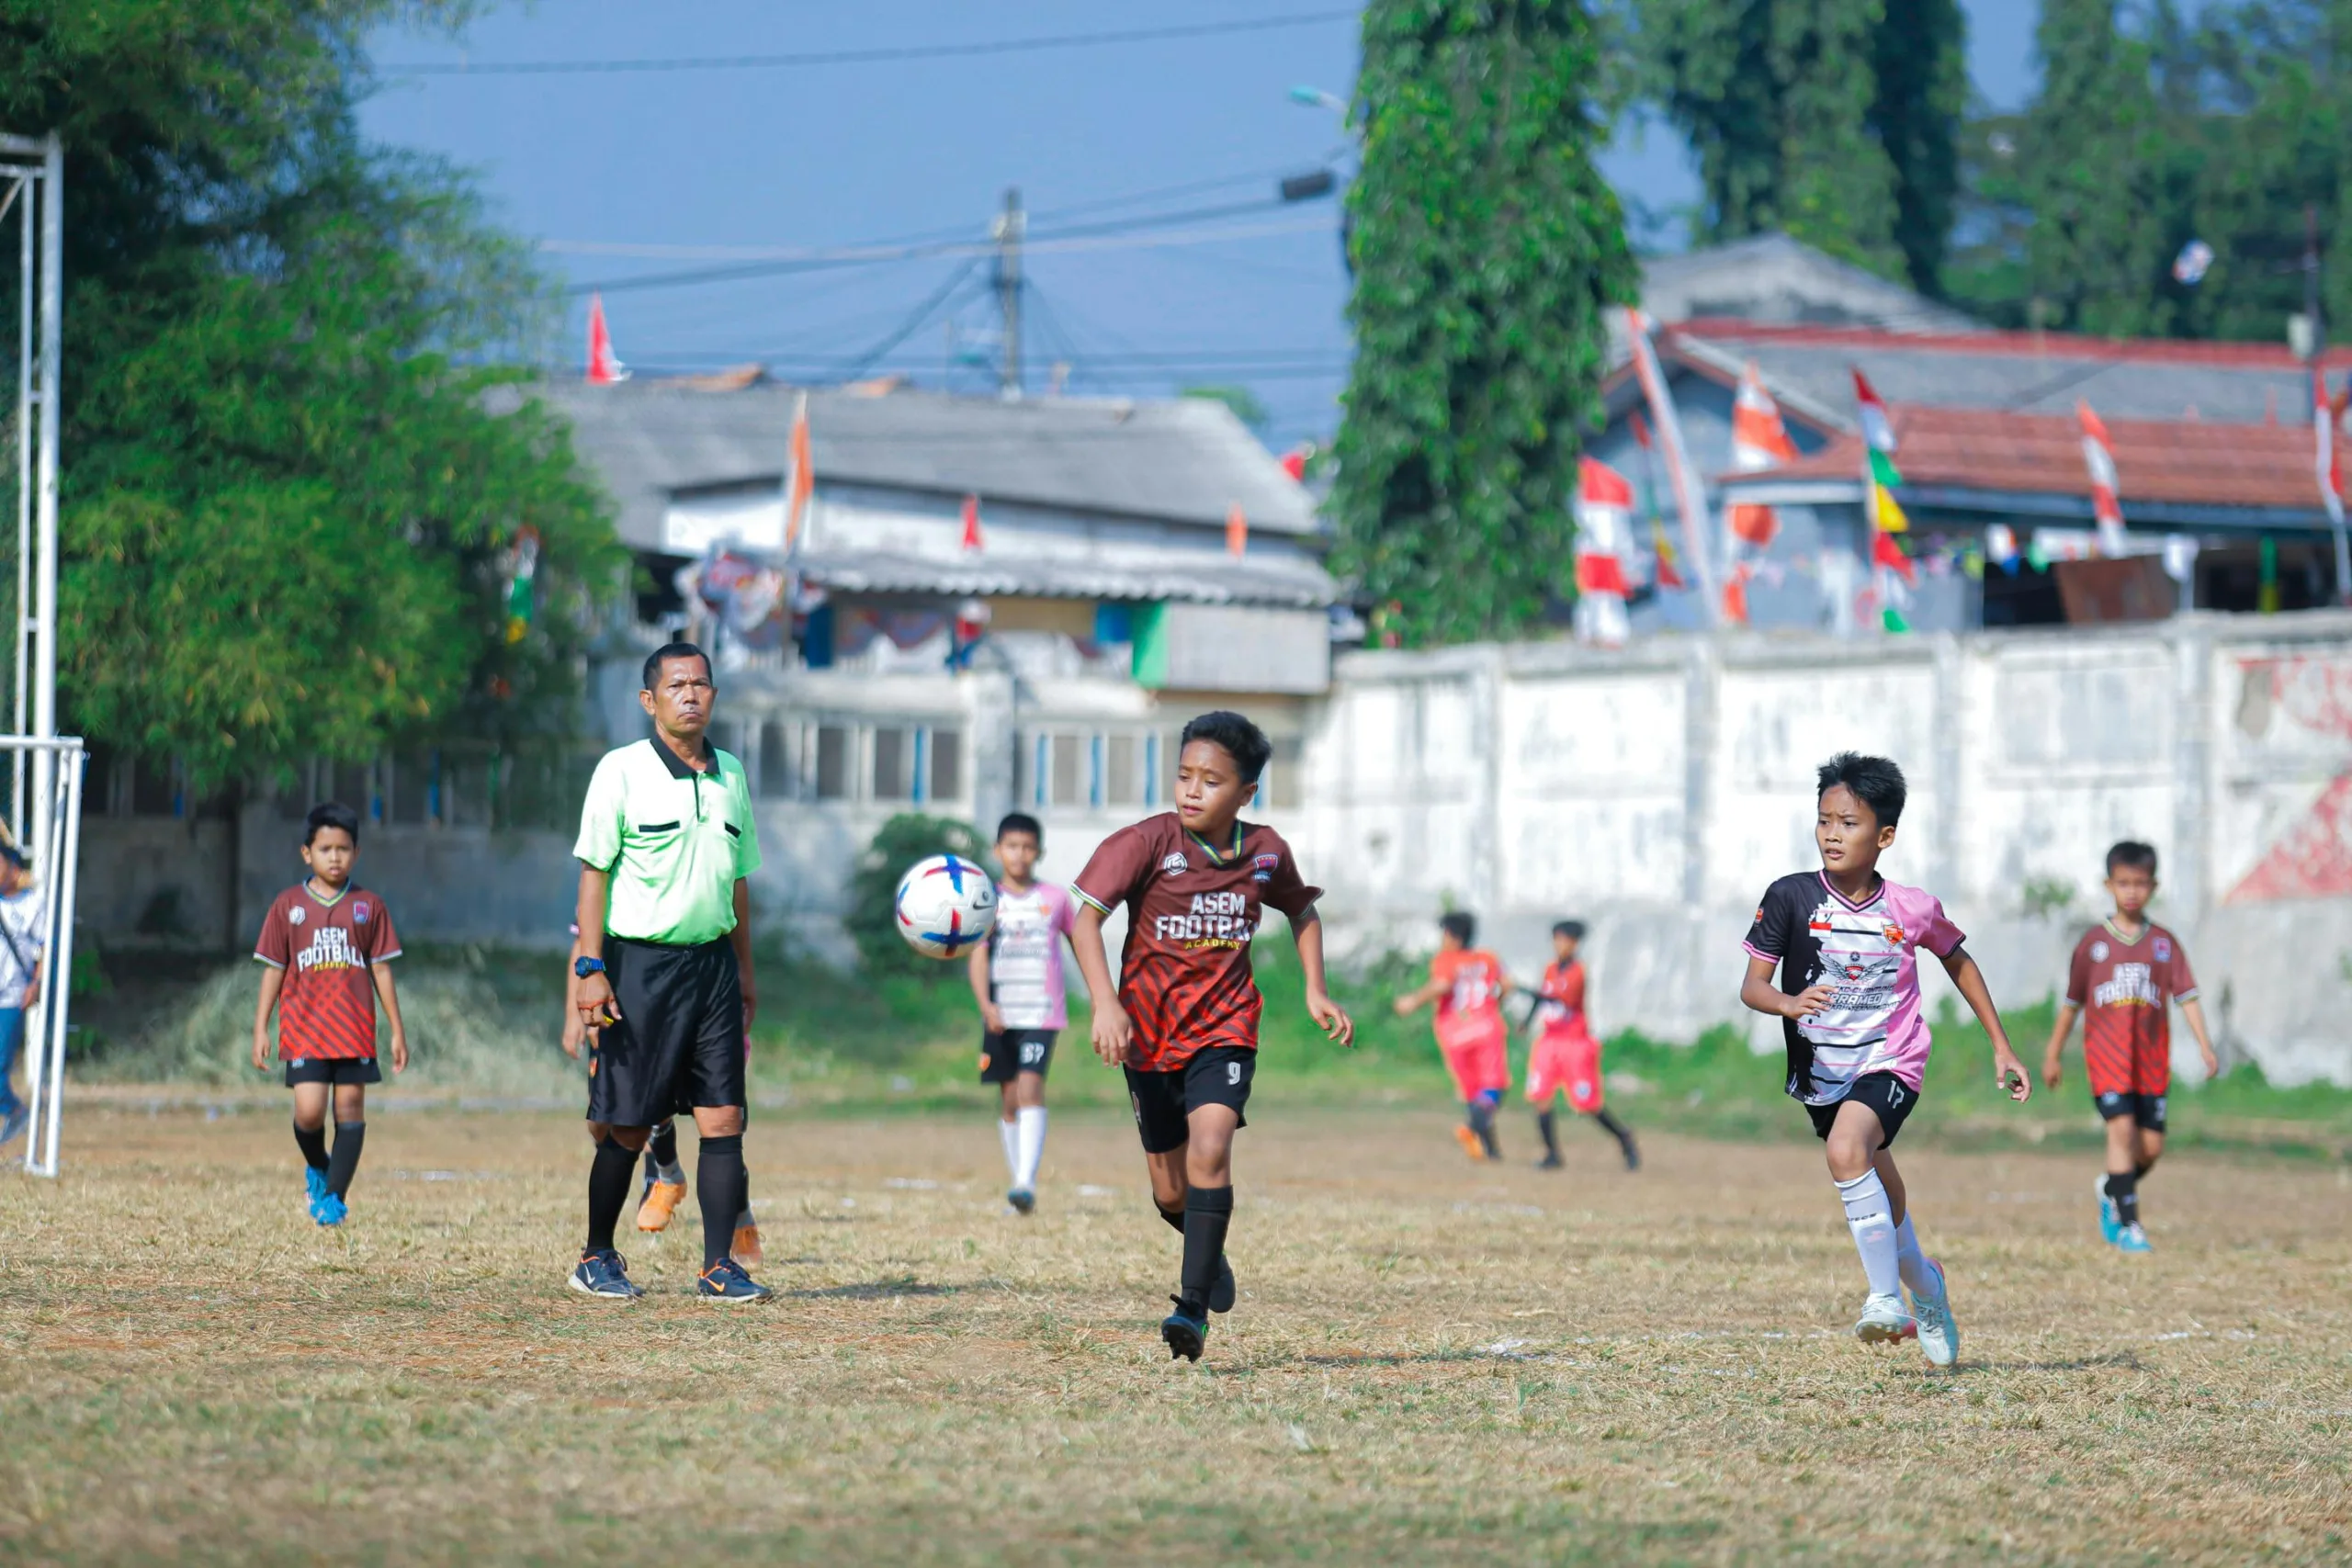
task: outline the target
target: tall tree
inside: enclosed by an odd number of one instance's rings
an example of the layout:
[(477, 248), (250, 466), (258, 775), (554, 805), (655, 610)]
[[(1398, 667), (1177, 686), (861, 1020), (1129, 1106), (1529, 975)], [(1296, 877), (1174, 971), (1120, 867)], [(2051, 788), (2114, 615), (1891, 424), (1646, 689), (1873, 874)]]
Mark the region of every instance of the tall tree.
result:
[[(469, 733), (504, 739), (569, 724), (589, 584), (609, 576), (610, 529), (560, 431), (478, 365), (537, 315), (546, 295), (519, 247), (487, 226), (463, 181), (445, 168), (365, 146), (355, 129), (366, 32), (392, 15), (450, 12), (389, 0), (0, 0), (0, 122), (18, 130), (58, 130), (67, 149), (68, 215), (61, 680), (72, 722), (97, 739), (136, 750), (182, 756), (199, 788), (282, 771), (307, 754), (361, 760), (398, 742)], [(538, 533), (541, 613), (519, 642), (504, 637), (503, 558), (524, 526)], [(12, 246), (0, 269), (14, 292)]]
[(1638, 279), (1618, 203), (1591, 157), (1603, 134), (1590, 105), (1600, 66), (1594, 21), (1582, 0), (1373, 0), (1365, 11), (1356, 114), (1363, 133), (1363, 171), (1351, 187), (1353, 289), (1348, 310), (1358, 344), (1337, 450), (1338, 559), (1377, 602), (1399, 604), (1398, 629), (1414, 644), (1510, 634), (1535, 621), (1571, 581), (1572, 506), (1581, 428), (1596, 417), (1609, 341), (1604, 308), (1634, 299)]
[(1942, 272), (1960, 186), (1959, 139), (1969, 96), (1964, 57), (1968, 25), (1958, 0), (1910, 0), (1892, 5), (1872, 37), (1875, 92), (1868, 117), (1869, 128), (1894, 168), (1896, 213), (1893, 236), (1913, 287), (1932, 296), (1942, 293)]
[[(1947, 163), (1957, 114), (1950, 101), (1960, 35), (1950, 17), (1928, 17), (1902, 29), (1929, 55), (1905, 62), (1905, 73), (1888, 89), (1880, 85), (1883, 0), (1636, 0), (1639, 46), (1654, 96), (1697, 152), (1705, 202), (1699, 237), (1718, 242), (1777, 229), (1888, 276), (1905, 276), (1916, 238), (1931, 282), (1940, 246), (1911, 232), (1906, 211), (1931, 225), (1939, 200), (1949, 201)], [(1927, 0), (1929, 11), (1943, 11), (1950, 0)], [(1920, 182), (1916, 193), (1905, 195), (1905, 175)], [(1899, 150), (1883, 138), (1900, 136)]]

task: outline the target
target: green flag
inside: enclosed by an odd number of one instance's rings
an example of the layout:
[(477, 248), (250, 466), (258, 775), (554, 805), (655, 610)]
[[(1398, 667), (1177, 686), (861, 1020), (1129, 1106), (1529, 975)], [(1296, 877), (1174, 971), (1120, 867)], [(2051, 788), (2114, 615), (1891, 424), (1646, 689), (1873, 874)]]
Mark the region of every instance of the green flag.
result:
[(1903, 478), (1886, 453), (1872, 447), (1868, 452), (1870, 466), (1872, 476), (1879, 484), (1891, 488), (1899, 487), (1904, 483)]

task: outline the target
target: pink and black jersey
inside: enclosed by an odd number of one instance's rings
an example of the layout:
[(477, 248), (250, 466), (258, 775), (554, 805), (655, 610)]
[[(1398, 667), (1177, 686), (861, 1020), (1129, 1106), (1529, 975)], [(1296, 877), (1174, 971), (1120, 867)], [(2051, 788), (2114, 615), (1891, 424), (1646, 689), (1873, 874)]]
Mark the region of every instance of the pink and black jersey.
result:
[(1053, 883), (1036, 882), (1019, 894), (999, 882), (996, 917), (988, 940), (990, 996), (999, 1008), (1008, 1029), (1061, 1029), (1067, 1025), (1067, 992), (1062, 960), (1062, 944), (1074, 921), (1074, 907), (1066, 890)]
[(1783, 876), (1769, 887), (1744, 945), (1749, 955), (1780, 964), (1779, 987), (1792, 997), (1823, 982), (1835, 989), (1830, 1006), (1804, 1020), (1784, 1020), (1789, 1095), (1811, 1105), (1833, 1104), (1846, 1098), (1856, 1079), (1871, 1072), (1891, 1072), (1915, 1092), (1919, 1089), (1932, 1042), (1921, 1004), (1917, 953), (1922, 949), (1941, 959), (1959, 948), (1964, 938), (1932, 895), (1884, 880), (1868, 899), (1850, 902), (1816, 871)]
[(320, 899), (305, 882), (281, 893), (266, 914), (254, 953), (256, 959), (286, 972), (279, 1004), (279, 1055), (284, 1061), (372, 1058), (376, 1054), (376, 996), (371, 965), (400, 956), (400, 942), (380, 899), (364, 888), (350, 885), (334, 900)]

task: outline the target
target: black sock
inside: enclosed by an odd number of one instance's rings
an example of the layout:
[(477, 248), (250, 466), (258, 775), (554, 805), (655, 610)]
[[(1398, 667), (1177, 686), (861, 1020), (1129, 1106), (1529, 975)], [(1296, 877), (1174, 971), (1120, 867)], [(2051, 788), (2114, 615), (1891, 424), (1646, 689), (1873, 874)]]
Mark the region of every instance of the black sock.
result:
[(678, 1163), (678, 1142), (674, 1121), (666, 1121), (653, 1128), (647, 1145), (649, 1174), (658, 1177), (661, 1168), (675, 1168)]
[(629, 1182), (637, 1163), (638, 1154), (607, 1136), (597, 1145), (589, 1178), (587, 1249), (591, 1251), (612, 1250), (615, 1246), (615, 1230), (628, 1196)]
[(1488, 1159), (1499, 1159), (1500, 1154), (1494, 1124), (1494, 1107), (1483, 1101), (1471, 1101), (1469, 1107), (1469, 1123), (1480, 1141)]
[(2119, 1223), (2127, 1226), (2139, 1224), (2138, 1199), (2136, 1190), (2138, 1177), (2136, 1173), (2119, 1174), (2109, 1173), (2106, 1179), (2106, 1191), (2116, 1206)]
[(330, 1157), (325, 1140), (323, 1127), (306, 1129), (296, 1122), (293, 1129), (295, 1139), (307, 1165), (310, 1168), (324, 1171), (330, 1167)]
[(349, 1122), (338, 1122), (328, 1168), (327, 1183), (330, 1192), (338, 1198), (347, 1195), (364, 1145), (365, 1121)]
[(1181, 1298), (1189, 1315), (1201, 1316), (1218, 1272), (1233, 1209), (1233, 1190), (1230, 1185), (1216, 1189), (1193, 1188), (1187, 1193), (1184, 1219), (1184, 1253), (1181, 1280)]
[(1163, 1221), (1181, 1235), (1186, 1230), (1185, 1212), (1182, 1206), (1173, 1210), (1159, 1207), (1155, 1201), (1155, 1207)]
[(2153, 1161), (2144, 1163), (2136, 1163), (2134, 1176), (2135, 1180), (2144, 1178), (2153, 1168)]
[(741, 1134), (718, 1137), (705, 1136), (700, 1141), (697, 1168), (698, 1197), (705, 1224), (705, 1270), (730, 1255), (735, 1224), (748, 1190), (748, 1177), (742, 1156), (742, 1141)]
[(1548, 1157), (1556, 1161), (1560, 1156), (1555, 1112), (1547, 1109), (1538, 1113), (1537, 1121), (1539, 1129)]

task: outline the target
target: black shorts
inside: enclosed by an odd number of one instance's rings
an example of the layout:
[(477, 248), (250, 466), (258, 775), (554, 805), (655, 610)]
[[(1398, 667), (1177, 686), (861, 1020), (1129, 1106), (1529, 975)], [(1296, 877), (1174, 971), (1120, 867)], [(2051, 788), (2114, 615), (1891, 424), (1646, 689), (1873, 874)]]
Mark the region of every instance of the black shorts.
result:
[[(1193, 1109), (1212, 1104), (1229, 1106), (1238, 1114), (1244, 1111), (1250, 1092), (1258, 1052), (1250, 1047), (1214, 1046), (1201, 1049), (1182, 1067), (1161, 1072), (1125, 1068), (1132, 1105), (1144, 1149), (1148, 1154), (1163, 1154), (1182, 1146), (1189, 1142), (1188, 1112)], [(1238, 1125), (1247, 1126), (1246, 1115), (1241, 1115)]]
[(1865, 1105), (1875, 1113), (1883, 1128), (1882, 1147), (1891, 1146), (1917, 1100), (1919, 1094), (1890, 1072), (1870, 1072), (1857, 1078), (1841, 1100), (1826, 1104), (1805, 1106), (1817, 1137), (1826, 1141), (1841, 1105), (1850, 1102)]
[(725, 938), (689, 947), (606, 938), (604, 958), (620, 1015), (618, 1022), (598, 1029), (590, 1055), (588, 1121), (614, 1126), (647, 1127), (695, 1108), (745, 1107), (745, 1037), (739, 973), (732, 944)]
[(360, 1085), (379, 1083), (382, 1076), (377, 1059), (371, 1056), (356, 1058), (289, 1058), (284, 1062), (284, 1081), (288, 1087), (302, 1084)]
[(980, 1059), (980, 1081), (985, 1084), (1011, 1083), (1022, 1072), (1046, 1076), (1058, 1032), (1053, 1029), (1009, 1029), (984, 1033)]
[(2095, 1104), (2100, 1116), (2108, 1122), (2128, 1116), (2140, 1128), (2161, 1134), (2167, 1131), (2166, 1095), (2127, 1092), (2096, 1094)]

